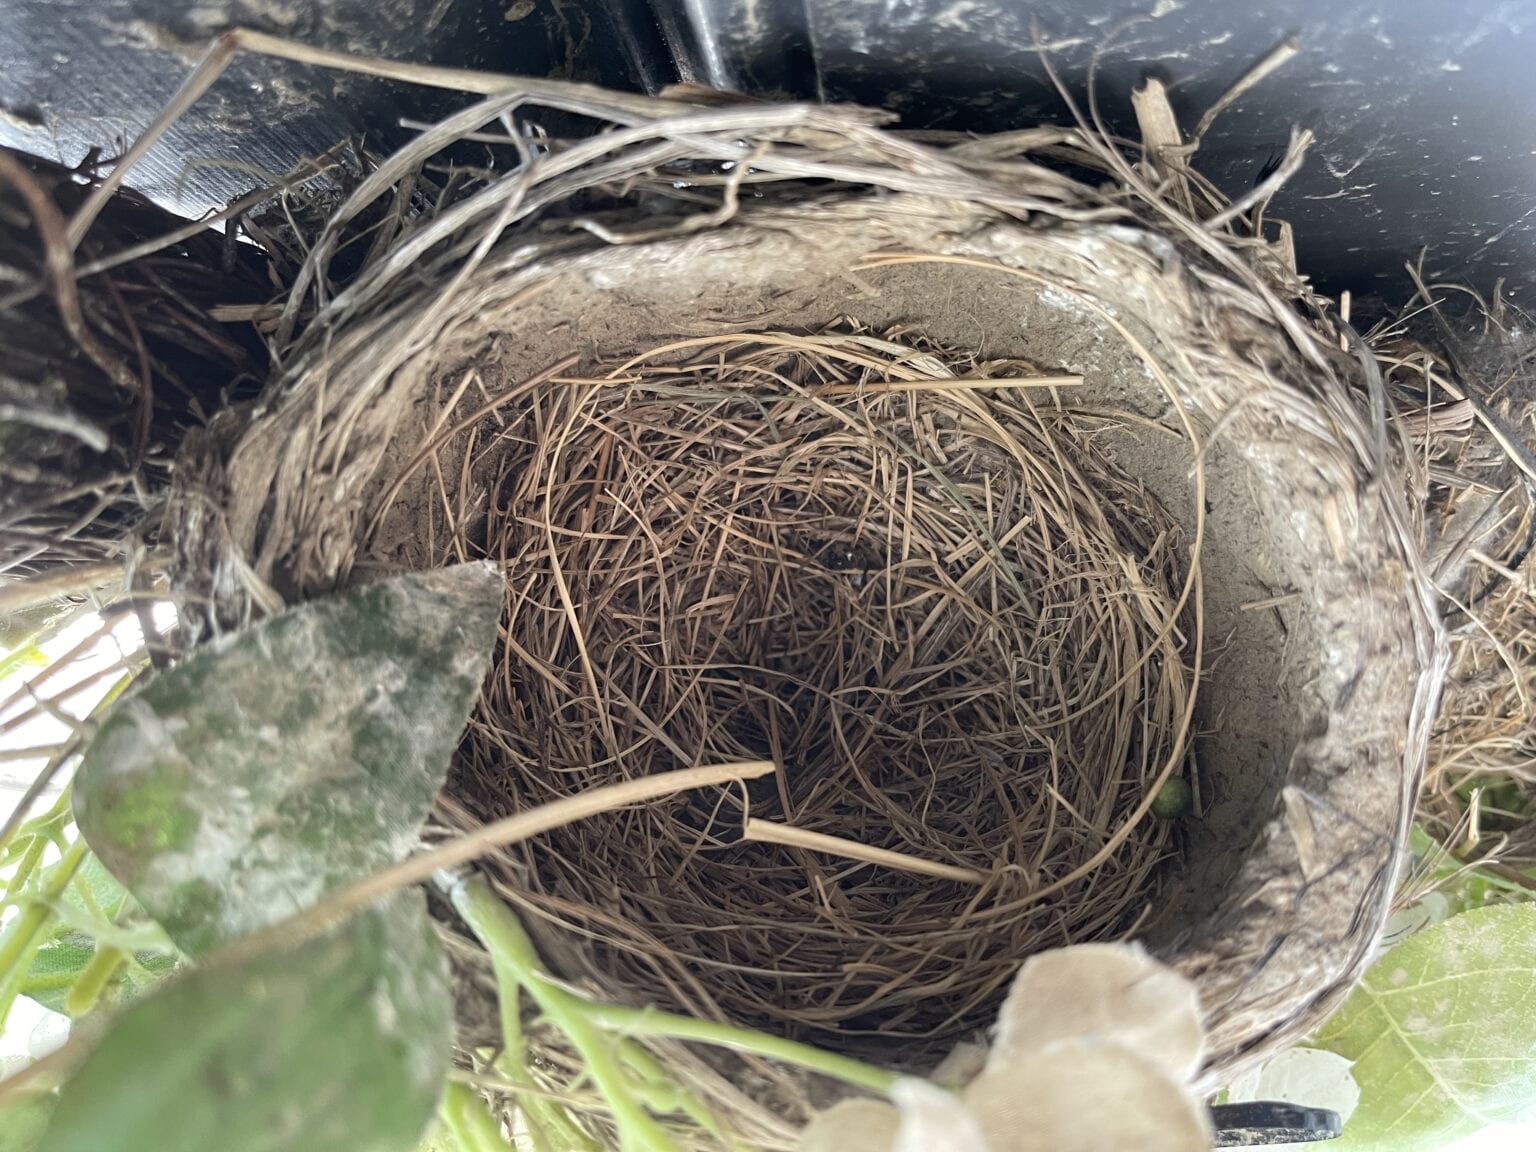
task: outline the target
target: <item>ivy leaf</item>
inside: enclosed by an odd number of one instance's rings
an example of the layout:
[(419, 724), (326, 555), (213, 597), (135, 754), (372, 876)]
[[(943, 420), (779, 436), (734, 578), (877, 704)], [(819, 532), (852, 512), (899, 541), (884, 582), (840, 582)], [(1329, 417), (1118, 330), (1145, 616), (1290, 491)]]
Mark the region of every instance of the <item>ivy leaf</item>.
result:
[(1495, 906), (1468, 911), (1416, 934), (1383, 955), (1312, 1043), (1351, 1059), (1361, 1095), (1359, 1107), (1330, 1152), (1435, 1152), (1492, 1122), (1514, 1119), (1536, 1102), (1536, 904)]
[(293, 949), (196, 969), (125, 1009), (67, 1085), (38, 1152), (101, 1152), (105, 1149), (152, 1149), (161, 1152), (409, 1152), (417, 1146), (437, 1105), (449, 1063), (453, 1011), (443, 951), (426, 915), (424, 894), (413, 889), (361, 914), (330, 935)]
[(145, 683), (114, 706), (82, 757), (73, 792), (78, 825), (93, 850), (183, 950), (191, 956), (300, 911), (328, 891), (374, 872), (406, 856), (437, 792), (490, 661), (501, 606), (503, 582), (493, 565), (476, 563), (383, 580), (309, 603), (208, 648)]

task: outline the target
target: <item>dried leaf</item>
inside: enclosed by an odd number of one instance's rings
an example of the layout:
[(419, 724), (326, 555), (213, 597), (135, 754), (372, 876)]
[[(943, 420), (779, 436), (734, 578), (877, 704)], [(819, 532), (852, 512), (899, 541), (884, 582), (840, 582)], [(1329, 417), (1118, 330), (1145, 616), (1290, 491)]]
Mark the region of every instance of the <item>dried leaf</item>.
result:
[(185, 952), (195, 954), (291, 915), (333, 888), (370, 874), (408, 854), (443, 777), (489, 663), (501, 606), (502, 581), (493, 566), (476, 563), (384, 580), (307, 604), (189, 657), (116, 704), (86, 751), (74, 787), (77, 821), (90, 846)]
[(1203, 1046), (1203, 1026), (1197, 990), (1189, 980), (1149, 956), (1138, 944), (1082, 944), (1038, 954), (1024, 961), (1000, 1012), (991, 1062), (1011, 1063), (1054, 1043), (1082, 1038), (1116, 1042), (1181, 1080), (1188, 1080), (1199, 1068)]
[(409, 1152), (417, 1145), (437, 1104), (449, 1063), (453, 1011), (443, 956), (420, 891), (410, 891), (360, 915), (334, 933), (289, 952), (267, 953), (237, 964), (215, 964), (174, 980), (124, 1011), (60, 1094), (59, 1105), (38, 1152), (101, 1152), (111, 1148), (161, 1152)]

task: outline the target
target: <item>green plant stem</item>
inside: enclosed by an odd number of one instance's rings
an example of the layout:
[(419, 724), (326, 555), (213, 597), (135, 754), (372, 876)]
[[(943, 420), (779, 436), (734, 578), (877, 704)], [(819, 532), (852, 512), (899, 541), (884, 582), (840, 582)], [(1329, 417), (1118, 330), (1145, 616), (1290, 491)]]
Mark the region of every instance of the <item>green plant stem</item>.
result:
[(44, 941), (45, 930), (53, 918), (51, 904), (62, 895), (86, 855), (87, 847), (82, 837), (66, 849), (61, 860), (46, 870), (42, 882), (42, 889), (35, 900), (24, 907), (0, 939), (0, 1023), (6, 1019), (35, 956)]
[(125, 962), (126, 956), (121, 950), (109, 945), (99, 943), (91, 959), (80, 973), (67, 994), (64, 1003), (65, 1013), (73, 1019), (78, 1019), (93, 1010), (105, 989)]
[[(626, 1040), (647, 1037), (699, 1042), (772, 1059), (813, 1071), (879, 1094), (888, 1094), (898, 1076), (893, 1072), (801, 1043), (729, 1025), (648, 1009), (639, 1009), (589, 1002), (544, 978), (536, 949), (515, 915), (478, 876), (457, 887), (454, 894), (455, 905), (491, 955), (501, 997), (504, 1035), (521, 1050), (521, 1022), (508, 1016), (516, 1013), (516, 989), (525, 987), (547, 1017), (566, 1032), (581, 1053), (589, 1074), (612, 1106), (605, 1080), (621, 1082), (626, 1100), (633, 1101), (634, 1091), (622, 1078), (622, 1070), (602, 1068), (613, 1048), (605, 1046), (597, 1068), (588, 1059), (588, 1045), (605, 1043), (592, 1029), (617, 1033)], [(664, 1096), (668, 1110), (679, 1110), (708, 1131), (719, 1131), (708, 1109), (688, 1094), (674, 1092), (653, 1097), (660, 1108)], [(638, 1046), (623, 1042), (616, 1050), (650, 1086), (665, 1089), (663, 1070)], [(523, 1068), (501, 1070), (516, 1080)]]
[(14, 841), (23, 838), (31, 838), (23, 863), (13, 875), (7, 887), (7, 900), (12, 893), (19, 892), (36, 861), (34, 854), (40, 855), (47, 842), (52, 841), (62, 850), (65, 846), (60, 837), (70, 812), (69, 803), (69, 791), (66, 787), (50, 809), (21, 825), (0, 844), (0, 853), (8, 853)]
[(583, 1062), (586, 1073), (606, 1101), (612, 1113), (624, 1152), (676, 1152), (676, 1145), (634, 1095), (621, 1064), (615, 1059), (615, 1047), (588, 1018), (591, 1004), (544, 978), (536, 949), (518, 920), (482, 879), (477, 877), (457, 886), (453, 894), (454, 905), (489, 952), (501, 986), (512, 980), (527, 990), (545, 1017), (566, 1034)]
[(465, 1085), (450, 1081), (446, 1086), (445, 1094), (440, 1107), (440, 1115), (444, 1125), (461, 1152), (507, 1152), (508, 1145), (482, 1099)]
[(48, 844), (47, 838), (40, 836), (33, 836), (30, 841), (8, 885), (4, 898), (4, 903), (9, 905), (25, 890), (25, 886), (32, 876)]
[(726, 1147), (739, 1147), (721, 1127), (717, 1119), (699, 1097), (675, 1082), (652, 1054), (631, 1040), (622, 1040), (620, 1050), (622, 1058), (642, 1079), (649, 1086), (653, 1086), (653, 1096), (649, 1102), (653, 1110), (659, 1110), (664, 1100), (668, 1111), (681, 1112), (705, 1131), (710, 1132)]
[(655, 1010), (594, 1003), (588, 1005), (588, 1019), (602, 1027), (632, 1037), (650, 1037), (694, 1041), (756, 1055), (801, 1067), (876, 1093), (888, 1094), (898, 1077), (896, 1073), (805, 1044), (733, 1026)]
[(497, 968), (499, 1007), (503, 1038), (503, 1052), (492, 1066), (523, 1091), (518, 1096), (518, 1106), (524, 1117), (537, 1152), (599, 1152), (598, 1147), (580, 1128), (561, 1105), (540, 1095), (527, 1067), (521, 1016), (521, 987), (513, 980), (504, 980), (505, 968)]

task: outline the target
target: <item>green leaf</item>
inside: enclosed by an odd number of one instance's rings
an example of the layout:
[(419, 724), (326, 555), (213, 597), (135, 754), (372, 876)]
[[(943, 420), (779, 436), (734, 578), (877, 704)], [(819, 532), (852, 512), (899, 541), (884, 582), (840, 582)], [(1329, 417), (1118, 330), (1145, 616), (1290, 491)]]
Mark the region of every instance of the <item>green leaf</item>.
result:
[(437, 1105), (449, 1064), (452, 1006), (444, 958), (418, 889), (356, 917), (334, 933), (292, 950), (194, 970), (126, 1009), (60, 1093), (59, 1107), (38, 1152), (105, 1152), (110, 1149), (183, 1152), (409, 1152), (417, 1146)]
[(89, 935), (73, 930), (67, 930), (58, 934), (38, 950), (20, 990), (21, 994), (35, 1000), (51, 1011), (63, 1012), (65, 999), (71, 986), (88, 965), (95, 953), (96, 943)]
[(189, 657), (128, 695), (113, 708), (85, 752), (73, 787), (77, 820), (90, 846), (183, 950), (192, 956), (295, 913), (331, 889), (375, 872), (409, 853), (443, 776), (488, 666), (502, 603), (502, 580), (492, 565), (475, 563), (380, 581), (302, 606)]
[(1513, 1120), (1536, 1102), (1536, 905), (1503, 905), (1468, 911), (1414, 935), (1382, 956), (1312, 1043), (1354, 1060), (1353, 1074), (1361, 1089), (1361, 1105), (1330, 1152), (1437, 1152), (1456, 1139), (1496, 1121)]
[(0, 1109), (0, 1152), (35, 1152), (47, 1126), (56, 1104), (56, 1097), (49, 1094), (28, 1097)]

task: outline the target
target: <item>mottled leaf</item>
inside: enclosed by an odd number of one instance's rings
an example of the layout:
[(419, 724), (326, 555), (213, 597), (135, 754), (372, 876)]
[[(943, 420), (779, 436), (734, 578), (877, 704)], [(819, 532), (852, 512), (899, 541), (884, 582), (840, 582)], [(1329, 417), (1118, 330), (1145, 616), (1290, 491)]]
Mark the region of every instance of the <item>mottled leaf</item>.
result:
[(309, 906), (325, 891), (365, 876), (407, 855), (441, 781), (490, 661), (502, 599), (502, 580), (490, 565), (476, 563), (381, 581), (309, 603), (193, 655), (129, 694), (113, 708), (85, 752), (74, 787), (77, 820), (90, 846), (184, 951), (194, 955)]
[(449, 1063), (452, 1011), (444, 960), (420, 891), (410, 891), (356, 917), (334, 933), (296, 949), (194, 970), (125, 1009), (64, 1089), (39, 1152), (104, 1152), (109, 1149), (168, 1152), (410, 1152), (420, 1140), (436, 1106)]
[(1361, 1092), (1359, 1107), (1330, 1152), (1437, 1152), (1459, 1137), (1497, 1121), (1514, 1119), (1536, 1103), (1536, 905), (1507, 905), (1472, 910), (1425, 929), (1390, 950), (1369, 969), (1363, 981), (1312, 1042), (1354, 1061), (1352, 1072)]

